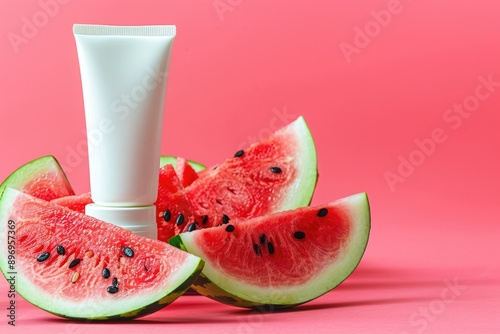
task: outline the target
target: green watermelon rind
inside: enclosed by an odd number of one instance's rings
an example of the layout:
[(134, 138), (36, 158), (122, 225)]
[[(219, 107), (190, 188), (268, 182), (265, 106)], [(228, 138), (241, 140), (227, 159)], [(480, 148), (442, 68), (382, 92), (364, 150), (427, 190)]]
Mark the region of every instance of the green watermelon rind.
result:
[[(103, 305), (98, 300), (82, 302), (67, 301), (63, 299), (56, 300), (52, 294), (34, 286), (19, 265), (19, 259), (15, 263), (15, 280), (16, 292), (30, 303), (52, 314), (71, 319), (92, 320), (126, 320), (136, 318), (150, 314), (163, 308), (185, 293), (194, 282), (200, 273), (204, 265), (204, 261), (198, 257), (190, 255), (175, 276), (170, 278), (172, 283), (152, 292), (148, 295), (144, 292), (114, 304), (111, 308), (109, 304)], [(7, 186), (0, 195), (0, 244), (2, 256), (0, 258), (0, 269), (7, 280), (11, 276), (13, 270), (9, 268), (8, 259), (8, 225), (10, 208), (18, 196), (29, 196)]]
[[(324, 269), (322, 273), (316, 276), (313, 281), (288, 291), (269, 289), (249, 285), (239, 282), (215, 269), (207, 261), (201, 274), (193, 284), (192, 289), (207, 297), (225, 304), (247, 308), (269, 307), (279, 309), (299, 305), (317, 298), (335, 288), (351, 275), (359, 264), (367, 246), (371, 225), (370, 208), (367, 193), (360, 193), (331, 203), (349, 206), (349, 217), (353, 222), (353, 228), (348, 246), (338, 260), (329, 267)], [(203, 258), (203, 253), (190, 236), (195, 235), (188, 232), (176, 236), (170, 239), (169, 243), (188, 252)]]
[[(164, 155), (160, 157), (160, 167), (162, 167), (168, 164), (172, 164), (175, 168), (177, 164), (177, 157), (175, 156)], [(206, 166), (202, 164), (192, 160), (186, 160), (189, 165), (197, 172), (199, 172), (207, 168), (206, 167)]]
[[(199, 261), (198, 265), (193, 271), (190, 277), (181, 284), (175, 289), (169, 293), (159, 300), (135, 310), (130, 311), (112, 316), (101, 316), (90, 319), (86, 317), (86, 320), (96, 321), (121, 320), (129, 320), (145, 316), (151, 314), (160, 310), (167, 306), (186, 293), (200, 274), (204, 265), (204, 261)], [(73, 318), (66, 315), (54, 313), (50, 313), (60, 316), (69, 318)]]
[(280, 204), (278, 209), (275, 212), (291, 210), (310, 205), (318, 179), (317, 156), (315, 144), (310, 130), (303, 116), (299, 116), (293, 123), (282, 129), (288, 133), (293, 135), (299, 145), (297, 149), (297, 154), (294, 161), (297, 167), (297, 173), (298, 177), (287, 191), (289, 193)]
[(68, 193), (64, 196), (74, 195), (75, 194), (69, 182), (65, 173), (56, 158), (50, 154), (33, 160), (25, 164), (18, 168), (5, 179), (0, 186), (0, 195), (6, 187), (8, 187), (23, 191), (26, 184), (48, 172), (53, 172), (62, 176), (62, 179)]

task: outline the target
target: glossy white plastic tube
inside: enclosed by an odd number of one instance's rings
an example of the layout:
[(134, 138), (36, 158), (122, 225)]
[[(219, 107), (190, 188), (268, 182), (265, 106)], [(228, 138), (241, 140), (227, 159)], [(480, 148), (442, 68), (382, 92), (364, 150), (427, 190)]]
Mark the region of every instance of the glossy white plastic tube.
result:
[(109, 26), (76, 24), (73, 28), (76, 41), (82, 83), (88, 144), (91, 192), (93, 203), (86, 207), (87, 214), (123, 227), (144, 236), (156, 239), (156, 210), (154, 206), (157, 196), (161, 138), (165, 95), (170, 55), (176, 31), (175, 26)]

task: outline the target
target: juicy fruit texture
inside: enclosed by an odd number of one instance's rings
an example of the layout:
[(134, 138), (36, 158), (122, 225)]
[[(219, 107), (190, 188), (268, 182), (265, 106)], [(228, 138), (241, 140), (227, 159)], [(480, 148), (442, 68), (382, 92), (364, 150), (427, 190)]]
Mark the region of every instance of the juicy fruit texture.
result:
[(309, 130), (303, 118), (299, 118), (265, 139), (252, 145), (247, 149), (236, 152), (233, 156), (211, 170), (203, 171), (199, 178), (186, 188), (186, 192), (193, 205), (199, 214), (209, 216), (209, 223), (203, 227), (216, 226), (230, 219), (246, 219), (295, 208), (306, 206), (310, 203), (317, 182), (317, 163), (315, 147)]
[(198, 293), (227, 304), (244, 307), (254, 307), (262, 305), (272, 305), (276, 307), (294, 306), (311, 300), (333, 289), (351, 274), (359, 263), (367, 245), (370, 227), (370, 213), (367, 195), (362, 193), (320, 206), (303, 208), (216, 227), (188, 233), (183, 233), (171, 239), (170, 243), (202, 258), (206, 264), (202, 274), (191, 287)]
[(198, 174), (197, 173), (193, 167), (189, 164), (187, 160), (181, 157), (177, 157), (177, 162), (175, 168), (176, 173), (180, 180), (183, 187), (186, 187), (193, 183), (195, 180), (199, 178)]
[(158, 199), (156, 203), (158, 235), (158, 240), (166, 241), (173, 236), (187, 230), (187, 229), (192, 228), (192, 224), (198, 227), (203, 219), (196, 214), (172, 165), (168, 164), (160, 168), (159, 185)]
[[(163, 308), (185, 292), (201, 271), (203, 263), (199, 258), (177, 249), (165, 243), (141, 237), (118, 227), (54, 204), (27, 195), (11, 188), (6, 188), (0, 200), (0, 254), (9, 254), (8, 242), (15, 234), (16, 242), (15, 256), (16, 288), (17, 292), (33, 304), (47, 311), (64, 317), (97, 320), (134, 318), (148, 314)], [(0, 256), (0, 267), (4, 275), (13, 270), (7, 256)]]
[(83, 193), (85, 194), (78, 195), (66, 196), (54, 199), (51, 202), (55, 204), (60, 205), (81, 213), (85, 213), (85, 205), (93, 203), (90, 193)]
[(56, 198), (73, 195), (75, 194), (65, 174), (56, 159), (52, 156), (45, 156), (31, 161), (20, 167), (11, 174), (0, 186), (0, 195), (5, 187), (10, 187), (31, 195), (35, 197), (49, 201)]

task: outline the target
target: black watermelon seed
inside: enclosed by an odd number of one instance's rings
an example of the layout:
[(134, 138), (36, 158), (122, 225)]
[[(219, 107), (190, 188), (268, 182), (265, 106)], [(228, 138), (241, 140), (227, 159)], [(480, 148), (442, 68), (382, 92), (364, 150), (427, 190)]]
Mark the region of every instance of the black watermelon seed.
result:
[(209, 219), (208, 215), (203, 215), (202, 218), (202, 224), (206, 224), (208, 221), (208, 217)]
[(233, 232), (235, 229), (234, 225), (229, 224), (229, 225), (226, 226), (225, 230), (228, 232)]
[(244, 152), (244, 150), (241, 150), (237, 151), (234, 155), (235, 159), (236, 158), (243, 156)]
[(197, 227), (196, 223), (192, 223), (188, 226), (187, 231), (190, 232), (194, 231), (198, 228)]
[(184, 220), (184, 216), (181, 212), (181, 215), (180, 213), (176, 220), (176, 225), (180, 225), (183, 224), (185, 219)]
[(301, 231), (298, 231), (294, 233), (293, 236), (297, 239), (304, 239), (306, 235), (305, 234), (305, 233)]
[(225, 214), (223, 214), (222, 217), (222, 224), (228, 224), (230, 220), (230, 218)]
[(324, 208), (323, 208), (319, 210), (317, 214), (318, 217), (323, 217), (327, 215), (328, 213), (328, 209)]
[(80, 263), (81, 259), (77, 258), (73, 260), (72, 260), (70, 264), (69, 263), (69, 268), (72, 268), (76, 266)]
[(218, 167), (219, 166), (214, 166), (212, 170), (216, 170)]
[(164, 213), (163, 215), (163, 219), (167, 222), (169, 222), (171, 219), (171, 211), (167, 209)]
[(118, 281), (116, 277), (114, 277), (112, 281), (112, 286), (113, 286), (117, 287), (118, 285)]
[(48, 252), (43, 252), (45, 253), (41, 253), (37, 258), (37, 261), (40, 262), (42, 262), (46, 260), (50, 257), (50, 253)]
[(130, 258), (134, 256), (134, 251), (129, 247), (124, 247), (123, 250), (124, 255)]
[(60, 255), (65, 255), (65, 250), (63, 246), (62, 245), (58, 245), (56, 249), (57, 253)]
[(259, 237), (259, 240), (260, 244), (265, 244), (266, 242), (266, 236), (265, 234), (261, 234)]
[(269, 254), (271, 254), (271, 256), (274, 252), (274, 247), (272, 243), (270, 242), (268, 242), (267, 247)]
[(276, 173), (281, 173), (282, 171), (283, 170), (279, 167), (271, 167), (270, 170), (271, 172)]
[(113, 294), (118, 292), (118, 287), (116, 286), (110, 286), (107, 288), (107, 292)]
[(259, 245), (255, 244), (253, 244), (253, 248), (255, 253), (257, 254), (255, 255), (261, 256), (261, 250)]
[(102, 276), (107, 279), (108, 278), (110, 277), (110, 270), (108, 268), (104, 268), (102, 272)]

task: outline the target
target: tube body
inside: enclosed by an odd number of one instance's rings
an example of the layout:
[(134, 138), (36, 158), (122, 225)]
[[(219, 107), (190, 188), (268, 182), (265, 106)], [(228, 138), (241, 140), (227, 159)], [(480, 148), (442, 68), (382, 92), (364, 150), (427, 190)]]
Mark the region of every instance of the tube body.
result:
[[(87, 133), (89, 160), (91, 195), (95, 204), (92, 212), (100, 211), (99, 206), (106, 212), (104, 217), (117, 225), (123, 225), (113, 221), (113, 208), (126, 210), (117, 215), (122, 221), (127, 208), (132, 208), (136, 214), (141, 207), (152, 206), (157, 198), (159, 162), (165, 94), (170, 55), (176, 30), (174, 26), (153, 26), (131, 27), (88, 25), (75, 25), (73, 31), (75, 36), (81, 73)], [(133, 220), (140, 220), (141, 214), (130, 215)], [(151, 220), (151, 207), (144, 219)], [(134, 225), (132, 221), (124, 225)]]

